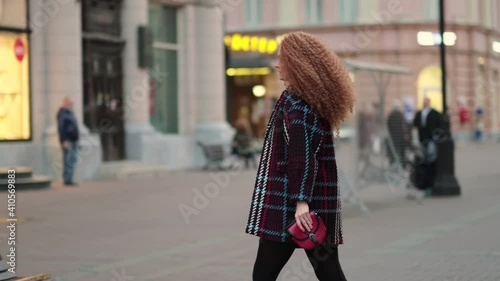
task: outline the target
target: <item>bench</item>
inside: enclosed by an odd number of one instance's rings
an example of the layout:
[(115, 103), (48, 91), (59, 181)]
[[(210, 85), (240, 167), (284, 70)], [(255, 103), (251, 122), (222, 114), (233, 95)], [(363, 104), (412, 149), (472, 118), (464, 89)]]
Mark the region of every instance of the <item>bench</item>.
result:
[(203, 168), (204, 170), (208, 170), (210, 167), (215, 165), (219, 170), (224, 170), (232, 168), (232, 163), (225, 164), (226, 160), (229, 158), (222, 144), (206, 144), (202, 142), (196, 142), (200, 146), (207, 161), (207, 162)]

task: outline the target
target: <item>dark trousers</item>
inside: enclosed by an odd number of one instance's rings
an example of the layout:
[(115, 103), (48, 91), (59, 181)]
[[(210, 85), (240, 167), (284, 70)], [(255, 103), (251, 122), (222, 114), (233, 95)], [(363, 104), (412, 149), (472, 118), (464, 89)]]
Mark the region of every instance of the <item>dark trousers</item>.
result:
[[(315, 274), (319, 281), (344, 281), (346, 280), (339, 262), (338, 251), (337, 246), (321, 246), (311, 250), (305, 250), (308, 259), (298, 265), (294, 265), (292, 269), (283, 273), (283, 280), (311, 280), (312, 271), (308, 264), (312, 265)], [(296, 248), (295, 244), (291, 243), (283, 243), (260, 239), (259, 246), (253, 272), (253, 281), (276, 281), (281, 271), (292, 255)]]
[(251, 162), (253, 168), (257, 168), (257, 164), (255, 154), (255, 152), (240, 152), (237, 147), (233, 147), (232, 150), (232, 154), (237, 156), (240, 158), (244, 159), (245, 163), (245, 168), (249, 168)]
[(251, 163), (253, 168), (257, 168), (257, 164), (255, 156), (255, 153), (251, 152), (249, 152), (247, 153), (241, 154), (241, 157), (244, 158), (245, 162), (245, 168), (249, 169), (249, 164)]
[(434, 185), (436, 178), (436, 174), (437, 164), (438, 163), (434, 162), (433, 163), (425, 164), (419, 164), (416, 168), (414, 172), (415, 173), (414, 178), (414, 183), (417, 188), (421, 190), (431, 189)]
[(392, 137), (394, 151), (391, 150), (391, 145), (390, 147), (389, 139), (386, 140), (386, 148), (388, 157), (391, 165), (395, 163), (396, 161), (400, 163), (405, 170), (407, 162), (406, 156), (406, 152), (407, 146), (404, 142), (403, 140), (397, 140), (397, 143)]
[(65, 184), (68, 184), (73, 183), (73, 179), (74, 171), (78, 158), (78, 144), (75, 142), (70, 142), (70, 146), (67, 150), (63, 148), (63, 180)]

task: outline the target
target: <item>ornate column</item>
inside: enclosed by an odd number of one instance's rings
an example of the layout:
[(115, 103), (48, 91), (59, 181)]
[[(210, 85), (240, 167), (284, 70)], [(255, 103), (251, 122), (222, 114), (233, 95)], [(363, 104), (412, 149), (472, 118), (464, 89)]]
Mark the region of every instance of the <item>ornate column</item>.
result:
[[(96, 173), (101, 161), (101, 147), (99, 137), (90, 133), (83, 123), (82, 41), (81, 14), (80, 1), (32, 1), (32, 17), (31, 24), (34, 31), (33, 36), (36, 44), (43, 44), (45, 51), (45, 60), (34, 60), (34, 70), (45, 69), (45, 93), (41, 93), (44, 97), (44, 107), (46, 111), (45, 148), (46, 159), (45, 172), (51, 175), (57, 180), (61, 180), (63, 164), (62, 153), (58, 138), (56, 116), (65, 95), (71, 96), (74, 102), (74, 112), (79, 122), (80, 138), (80, 148), (77, 167), (75, 174), (75, 180), (92, 179)], [(37, 65), (43, 61), (43, 66)]]
[(196, 140), (207, 142), (224, 143), (229, 144), (233, 134), (233, 130), (226, 121), (225, 75), (223, 38), (224, 34), (223, 17), (219, 7), (214, 4), (209, 4), (203, 5), (199, 4), (192, 7), (193, 11), (190, 21), (194, 26), (196, 36), (192, 39), (194, 41), (194, 50), (196, 59), (195, 68), (190, 71), (196, 77), (197, 93), (197, 102), (195, 136)]

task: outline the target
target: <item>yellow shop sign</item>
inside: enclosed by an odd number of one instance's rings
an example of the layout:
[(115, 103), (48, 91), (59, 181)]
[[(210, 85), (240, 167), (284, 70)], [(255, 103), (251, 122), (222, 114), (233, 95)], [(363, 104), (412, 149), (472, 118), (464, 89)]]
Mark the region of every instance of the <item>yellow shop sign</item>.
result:
[(236, 33), (232, 35), (226, 35), (224, 40), (225, 45), (229, 47), (232, 51), (241, 52), (257, 52), (265, 54), (273, 54), (277, 51), (279, 43), (281, 40), (281, 36), (276, 38), (272, 38), (253, 36), (244, 35)]

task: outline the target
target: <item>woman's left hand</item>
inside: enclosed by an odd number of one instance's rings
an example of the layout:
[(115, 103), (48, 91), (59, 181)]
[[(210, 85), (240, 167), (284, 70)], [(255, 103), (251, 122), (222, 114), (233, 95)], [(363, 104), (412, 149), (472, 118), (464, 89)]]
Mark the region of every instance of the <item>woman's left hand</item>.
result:
[(300, 230), (304, 232), (307, 231), (311, 231), (312, 229), (312, 222), (311, 218), (309, 214), (309, 210), (308, 203), (305, 201), (297, 201), (296, 206), (296, 211), (295, 216), (296, 222)]

